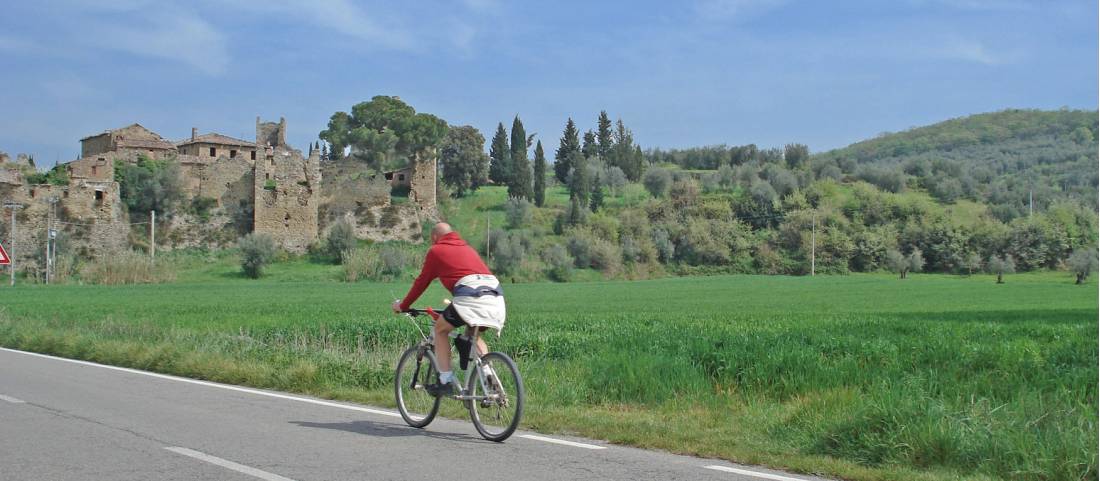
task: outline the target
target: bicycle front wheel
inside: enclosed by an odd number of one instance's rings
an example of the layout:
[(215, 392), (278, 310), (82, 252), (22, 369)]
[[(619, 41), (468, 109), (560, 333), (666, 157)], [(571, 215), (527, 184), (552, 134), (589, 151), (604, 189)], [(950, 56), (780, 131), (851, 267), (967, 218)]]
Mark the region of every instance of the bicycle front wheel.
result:
[(428, 425), (434, 418), (438, 412), (441, 398), (433, 396), (426, 391), (426, 386), (434, 382), (437, 375), (433, 355), (429, 350), (414, 346), (404, 352), (397, 365), (395, 377), (395, 396), (399, 411), (406, 423), (413, 427), (420, 428)]
[(523, 413), (525, 396), (522, 379), (516, 365), (512, 359), (503, 353), (491, 352), (481, 358), (482, 369), (474, 370), (467, 383), (467, 391), (473, 398), (467, 402), (473, 425), (483, 437), (491, 441), (500, 442), (511, 436), (517, 428)]

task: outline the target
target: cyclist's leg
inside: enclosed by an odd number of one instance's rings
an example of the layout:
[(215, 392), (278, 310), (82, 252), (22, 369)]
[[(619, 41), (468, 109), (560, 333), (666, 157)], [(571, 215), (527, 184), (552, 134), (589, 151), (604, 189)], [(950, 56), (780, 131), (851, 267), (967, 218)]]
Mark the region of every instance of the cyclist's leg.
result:
[(438, 367), (441, 372), (451, 371), (451, 348), (448, 336), (454, 327), (440, 316), (435, 316), (434, 321), (435, 343), (434, 348)]
[(478, 329), (477, 345), (479, 351), (478, 355), (482, 356), (488, 353), (489, 351), (488, 347), (484, 339), (487, 328), (483, 327)]

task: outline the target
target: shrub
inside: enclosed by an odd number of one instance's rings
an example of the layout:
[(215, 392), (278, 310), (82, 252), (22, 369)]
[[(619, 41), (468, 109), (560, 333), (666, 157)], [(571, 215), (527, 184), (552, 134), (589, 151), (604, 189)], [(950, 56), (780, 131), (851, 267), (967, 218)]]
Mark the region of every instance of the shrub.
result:
[(654, 168), (647, 171), (643, 180), (643, 184), (648, 192), (655, 198), (660, 198), (665, 196), (669, 189), (672, 183), (672, 175), (668, 170), (661, 168)]
[(1071, 270), (1076, 274), (1076, 284), (1082, 284), (1088, 277), (1091, 273), (1097, 269), (1097, 253), (1096, 249), (1086, 248), (1088, 249), (1078, 249), (1072, 253), (1067, 262)]
[(596, 239), (592, 244), (589, 251), (591, 266), (596, 269), (608, 275), (616, 273), (620, 271), (622, 266), (622, 254), (616, 245), (604, 239)]
[(1016, 268), (1016, 263), (1011, 255), (1006, 255), (1002, 258), (995, 255), (992, 255), (987, 263), (987, 267), (990, 272), (997, 275), (997, 284), (1004, 284), (1003, 275), (1014, 273)]
[(119, 160), (115, 162), (115, 179), (120, 185), (120, 198), (132, 215), (147, 213), (154, 210), (167, 215), (174, 212), (176, 205), (183, 199), (184, 195), (179, 164), (170, 160), (154, 160), (140, 154), (137, 163), (133, 164)]
[(516, 271), (526, 255), (526, 246), (521, 236), (518, 232), (511, 235), (497, 235), (492, 245), (492, 261), (494, 271), (503, 274), (510, 274)]
[(652, 231), (652, 236), (657, 255), (659, 261), (666, 264), (674, 258), (675, 252), (675, 246), (666, 230), (657, 228)]
[(410, 263), (409, 258), (404, 251), (396, 246), (390, 245), (384, 245), (379, 252), (379, 257), (381, 265), (379, 270), (383, 279), (395, 279), (399, 277)]
[(574, 198), (563, 212), (558, 217), (555, 221), (554, 228), (555, 233), (561, 235), (568, 227), (573, 226), (582, 225), (586, 223), (589, 213), (589, 211), (580, 203), (578, 199)]
[(238, 247), (240, 251), (242, 272), (248, 277), (255, 279), (262, 275), (263, 268), (267, 265), (275, 258), (276, 252), (275, 244), (272, 238), (266, 234), (259, 234), (251, 233), (238, 240)]
[(342, 218), (331, 226), (325, 240), (325, 252), (329, 258), (342, 263), (345, 261), (345, 254), (350, 253), (354, 248), (356, 244), (356, 238), (353, 226)]
[(343, 255), (343, 260), (344, 280), (347, 282), (356, 282), (362, 279), (371, 280), (380, 280), (381, 276), (381, 264), (378, 250), (370, 247), (352, 249)]
[(204, 222), (208, 221), (210, 216), (210, 211), (217, 206), (217, 200), (213, 198), (199, 196), (191, 200), (190, 207), (190, 212)]
[(97, 284), (128, 284), (169, 282), (175, 279), (175, 273), (170, 262), (163, 261), (157, 262), (146, 254), (128, 250), (106, 253), (85, 264), (81, 271), (81, 279), (86, 282)]
[(686, 178), (673, 183), (668, 193), (674, 207), (678, 209), (684, 209), (695, 204), (697, 202), (699, 194), (699, 188), (698, 184), (694, 179)]
[(522, 227), (529, 222), (531, 215), (531, 203), (525, 199), (517, 197), (511, 197), (505, 202), (506, 221), (509, 228), (514, 229)]
[(556, 244), (543, 251), (542, 259), (548, 266), (547, 275), (549, 279), (559, 282), (567, 282), (571, 279), (573, 271), (574, 260), (569, 254), (565, 247), (559, 244)]
[(591, 264), (591, 248), (593, 241), (591, 237), (582, 232), (574, 231), (566, 240), (566, 244), (567, 252), (573, 257), (575, 266), (579, 268), (588, 268)]

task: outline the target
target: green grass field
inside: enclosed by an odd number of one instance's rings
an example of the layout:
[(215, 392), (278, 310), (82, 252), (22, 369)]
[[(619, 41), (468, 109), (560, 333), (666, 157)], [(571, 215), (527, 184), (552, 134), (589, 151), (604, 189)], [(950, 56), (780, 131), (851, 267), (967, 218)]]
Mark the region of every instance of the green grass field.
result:
[[(904, 282), (885, 275), (794, 277), (736, 276), (677, 278), (648, 281), (505, 285), (510, 317), (503, 336), (490, 344), (517, 358), (530, 392), (525, 426), (547, 432), (569, 432), (624, 443), (853, 479), (983, 479), (1060, 480), (1097, 479), (1097, 285), (1075, 286), (1067, 273), (1011, 275), (999, 286), (988, 276), (914, 275)], [(214, 259), (172, 284), (127, 286), (29, 286), (0, 290), (0, 345), (190, 376), (380, 404), (392, 404), (392, 368), (399, 350), (413, 340), (414, 328), (386, 309), (408, 284), (335, 283), (334, 267), (290, 263), (272, 266), (294, 273), (253, 282), (232, 274), (227, 263)], [(436, 305), (446, 295), (436, 284), (423, 299)], [(447, 413), (462, 416), (456, 402)]]

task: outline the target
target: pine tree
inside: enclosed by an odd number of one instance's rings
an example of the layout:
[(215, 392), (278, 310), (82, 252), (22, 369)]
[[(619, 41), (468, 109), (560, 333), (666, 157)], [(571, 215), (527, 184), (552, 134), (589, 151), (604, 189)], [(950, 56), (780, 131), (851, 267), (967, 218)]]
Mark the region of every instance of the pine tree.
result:
[(607, 162), (611, 154), (613, 143), (612, 132), (611, 128), (612, 124), (608, 117), (606, 111), (601, 111), (598, 120), (597, 130), (598, 154), (601, 159)]
[(570, 187), (570, 197), (578, 199), (581, 205), (587, 205), (591, 189), (588, 177), (587, 159), (579, 153), (575, 153), (571, 163), (574, 167)]
[(510, 164), (510, 156), (507, 132), (505, 130), (502, 123), (498, 123), (498, 127), (492, 141), (490, 152), (491, 162), (489, 172), (489, 177), (491, 181), (498, 185), (504, 185), (509, 181), (511, 167)]
[(527, 136), (522, 122), (517, 115), (514, 119), (511, 134), (511, 157), (510, 161), (511, 175), (508, 191), (510, 197), (522, 198), (532, 200), (532, 176), (530, 163), (527, 157)]
[(554, 167), (555, 175), (559, 182), (566, 183), (569, 171), (573, 167), (569, 162), (573, 152), (580, 152), (580, 144), (578, 135), (578, 131), (573, 120), (569, 118), (566, 125), (559, 143), (559, 147), (555, 154), (555, 163)]
[(604, 199), (603, 198), (603, 192), (602, 187), (600, 184), (599, 174), (597, 173), (592, 183), (593, 185), (590, 204), (590, 210), (594, 213), (598, 211), (602, 207)]
[(598, 146), (596, 142), (596, 136), (591, 130), (587, 130), (584, 135), (583, 140), (583, 145), (581, 149), (581, 153), (584, 158), (593, 158), (598, 156)]
[(535, 206), (543, 207), (545, 200), (545, 188), (546, 166), (546, 160), (541, 140), (537, 142), (535, 150), (534, 167), (533, 193)]

